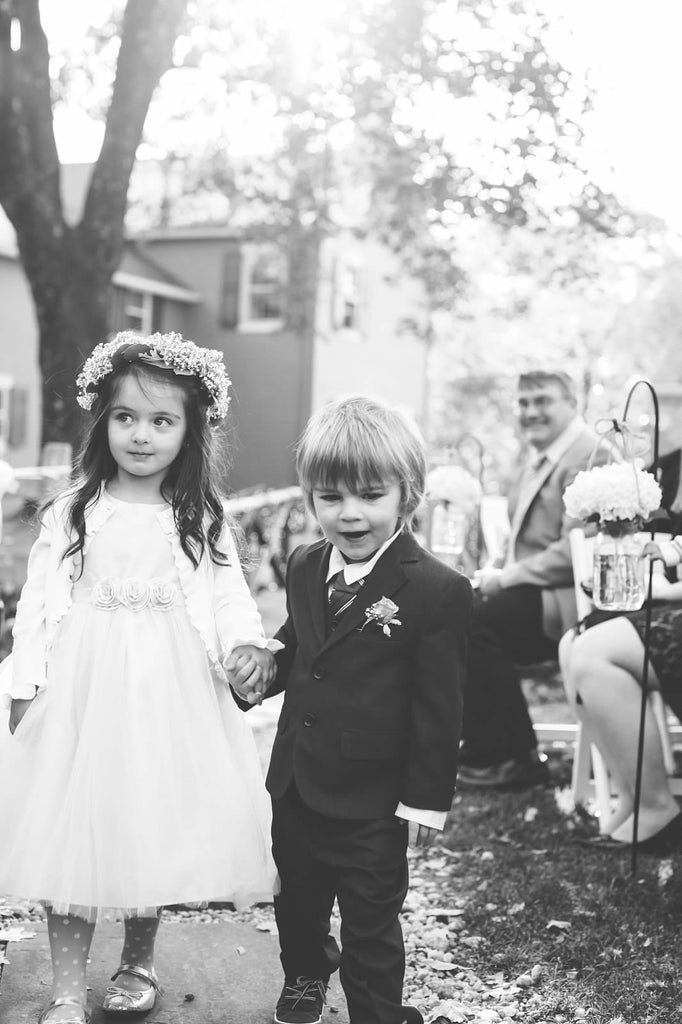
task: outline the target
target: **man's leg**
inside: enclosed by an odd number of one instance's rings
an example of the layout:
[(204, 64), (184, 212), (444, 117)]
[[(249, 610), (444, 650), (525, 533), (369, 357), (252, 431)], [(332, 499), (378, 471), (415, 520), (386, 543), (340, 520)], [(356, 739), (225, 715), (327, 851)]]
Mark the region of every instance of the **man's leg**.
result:
[(469, 650), (469, 668), (465, 692), (462, 758), (463, 765), (478, 767), (513, 761), (526, 763), (537, 761), (536, 740), (516, 665), (555, 658), (558, 646), (542, 632), (542, 601), (540, 588), (525, 585), (506, 589), (489, 598), (478, 597), (475, 606)]

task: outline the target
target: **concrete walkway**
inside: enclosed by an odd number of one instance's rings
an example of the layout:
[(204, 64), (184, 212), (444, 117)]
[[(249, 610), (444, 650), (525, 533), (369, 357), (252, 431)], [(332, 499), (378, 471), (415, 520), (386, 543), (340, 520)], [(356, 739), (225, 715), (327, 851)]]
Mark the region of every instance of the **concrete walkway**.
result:
[[(255, 924), (218, 919), (210, 922), (194, 920), (162, 923), (157, 942), (156, 969), (165, 994), (157, 1000), (154, 1011), (143, 1019), (151, 1024), (266, 1024), (272, 1020), (273, 1009), (282, 984), (277, 936), (257, 929)], [(41, 1010), (50, 998), (51, 968), (46, 926), (40, 922), (23, 924), (23, 930), (36, 936), (9, 943), (0, 996), (0, 1020), (5, 1024), (35, 1024)], [(115, 1018), (101, 1014), (100, 1007), (109, 978), (120, 957), (122, 925), (106, 921), (95, 932), (88, 972), (89, 1000), (93, 1024), (102, 1024)], [(336, 977), (330, 987), (327, 1013), (333, 1021), (348, 1024), (345, 1001)]]

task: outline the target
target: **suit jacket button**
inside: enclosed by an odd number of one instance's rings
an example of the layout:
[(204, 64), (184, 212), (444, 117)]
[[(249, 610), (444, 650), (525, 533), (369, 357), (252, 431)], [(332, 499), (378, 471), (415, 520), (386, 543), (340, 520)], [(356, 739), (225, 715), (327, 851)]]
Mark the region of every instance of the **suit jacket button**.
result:
[(316, 670), (313, 674), (313, 678), (318, 681), (324, 678), (324, 673), (320, 670)]
[(305, 727), (311, 727), (315, 724), (316, 720), (316, 716), (311, 713), (306, 713), (303, 717), (302, 721)]

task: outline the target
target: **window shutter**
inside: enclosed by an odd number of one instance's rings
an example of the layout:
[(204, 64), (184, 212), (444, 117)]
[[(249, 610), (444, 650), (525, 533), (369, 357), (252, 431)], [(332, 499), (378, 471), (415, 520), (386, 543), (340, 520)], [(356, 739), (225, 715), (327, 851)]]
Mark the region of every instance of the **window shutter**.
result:
[(122, 330), (124, 325), (124, 312), (126, 291), (122, 288), (115, 285), (111, 291), (109, 318), (109, 325), (112, 333)]
[(28, 397), (28, 390), (24, 388), (12, 388), (10, 393), (8, 442), (11, 447), (18, 447), (24, 444), (26, 440)]
[(236, 328), (239, 322), (239, 306), (241, 255), (238, 243), (236, 243), (225, 251), (223, 256), (222, 277), (222, 291), (220, 307), (220, 322), (223, 327), (231, 329)]

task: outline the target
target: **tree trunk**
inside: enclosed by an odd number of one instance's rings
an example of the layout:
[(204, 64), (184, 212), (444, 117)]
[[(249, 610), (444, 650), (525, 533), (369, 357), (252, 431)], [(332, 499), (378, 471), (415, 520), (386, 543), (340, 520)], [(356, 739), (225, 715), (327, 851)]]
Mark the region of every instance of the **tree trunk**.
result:
[[(127, 0), (121, 25), (121, 40), (116, 73), (101, 152), (93, 170), (80, 224), (72, 229), (64, 221), (60, 192), (60, 170), (53, 130), (48, 45), (40, 21), (39, 0), (5, 0), (0, 3), (0, 201), (15, 229), (21, 260), (32, 291), (39, 329), (40, 365), (43, 378), (43, 441), (76, 441), (80, 413), (74, 399), (77, 370), (96, 343), (106, 338), (111, 279), (121, 258), (128, 185), (150, 100), (163, 71), (170, 65), (175, 37), (188, 0)], [(11, 37), (16, 22), (20, 28), (20, 45), (15, 48)]]
[(83, 251), (76, 249), (76, 236), (72, 236), (60, 252), (60, 266), (53, 269), (53, 279), (60, 278), (59, 289), (41, 287), (40, 283), (32, 282), (39, 332), (39, 357), (42, 381), (43, 442), (64, 441), (75, 445), (80, 430), (81, 416), (76, 400), (75, 380), (82, 364), (95, 345), (107, 337), (110, 288), (109, 279), (101, 271), (87, 265)]

